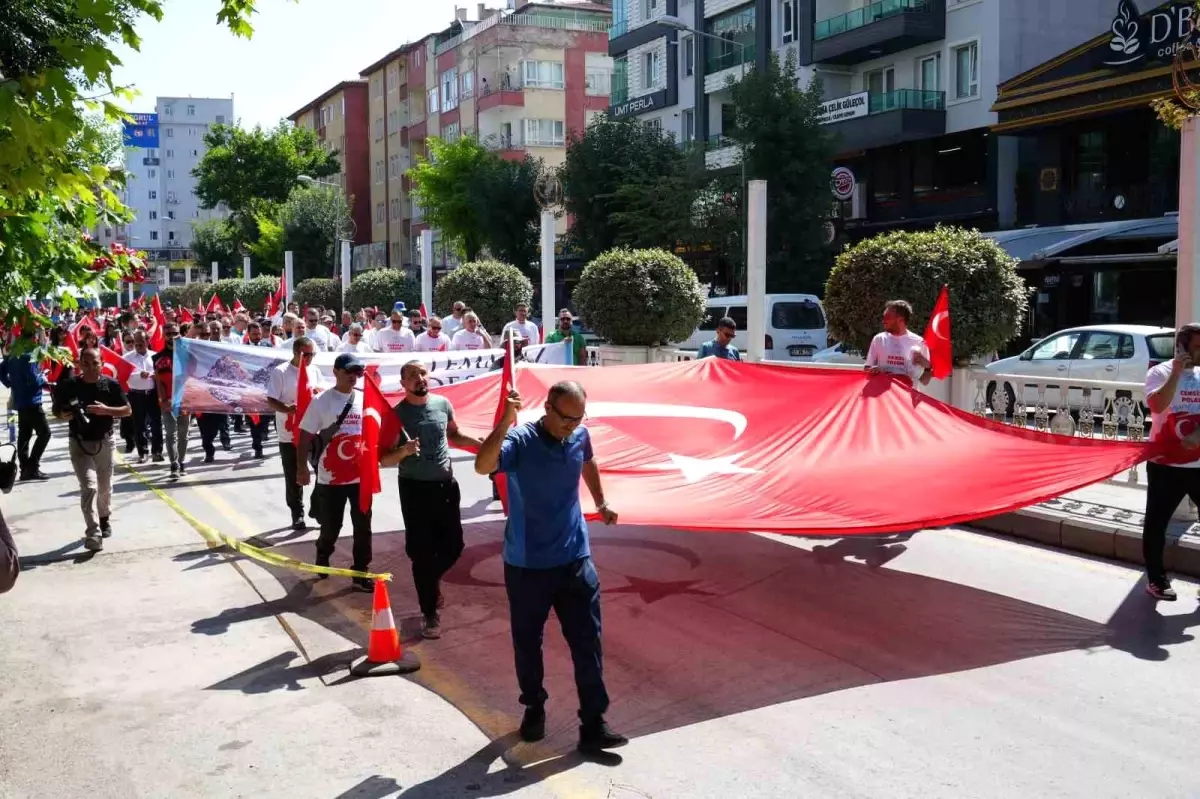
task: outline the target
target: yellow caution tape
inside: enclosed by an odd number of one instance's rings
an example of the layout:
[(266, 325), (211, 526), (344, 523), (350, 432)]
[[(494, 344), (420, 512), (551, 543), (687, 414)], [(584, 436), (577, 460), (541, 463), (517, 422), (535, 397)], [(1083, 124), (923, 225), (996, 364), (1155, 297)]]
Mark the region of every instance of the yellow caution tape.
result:
[(389, 581), (393, 578), (391, 573), (374, 573), (305, 563), (283, 555), (251, 545), (222, 533), (194, 516), (167, 493), (122, 459), (118, 459), (122, 466), (202, 536), (212, 548), (226, 547), (256, 561), (300, 572), (352, 578)]

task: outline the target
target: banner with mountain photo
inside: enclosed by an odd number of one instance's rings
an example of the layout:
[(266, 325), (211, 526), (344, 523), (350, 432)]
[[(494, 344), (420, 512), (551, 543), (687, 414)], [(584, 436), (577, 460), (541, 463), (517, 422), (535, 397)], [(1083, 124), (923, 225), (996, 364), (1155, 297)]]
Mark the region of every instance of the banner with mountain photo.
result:
[[(214, 413), (261, 414), (270, 412), (266, 399), (266, 389), (271, 370), (291, 360), (291, 349), (229, 344), (177, 337), (175, 341), (172, 403), (176, 413)], [(497, 370), (505, 349), (430, 353), (357, 353), (369, 370), (377, 374), (385, 397), (394, 405), (401, 398), (400, 371), (404, 364), (414, 360), (422, 361), (429, 371), (429, 383), (435, 388), (452, 385)], [(524, 359), (529, 363), (566, 366), (571, 355), (570, 341), (529, 347), (524, 348)], [(333, 364), (339, 352), (318, 352), (312, 363), (321, 371), (325, 385), (333, 385)]]

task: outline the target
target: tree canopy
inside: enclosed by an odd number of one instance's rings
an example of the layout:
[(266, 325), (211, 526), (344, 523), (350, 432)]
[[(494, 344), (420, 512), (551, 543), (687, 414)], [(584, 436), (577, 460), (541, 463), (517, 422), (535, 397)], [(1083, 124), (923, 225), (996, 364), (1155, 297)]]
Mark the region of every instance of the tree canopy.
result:
[(278, 210), (273, 221), (281, 229), (283, 250), (293, 252), (293, 275), (296, 282), (312, 278), (332, 278), (335, 272), (334, 263), (340, 264), (339, 240), (353, 238), (353, 225), (345, 196), (341, 191), (322, 187), (296, 188)]
[(819, 292), (829, 272), (833, 253), (825, 238), (825, 228), (834, 201), (828, 188), (835, 142), (818, 120), (822, 94), (821, 84), (816, 78), (805, 88), (798, 88), (796, 60), (792, 53), (783, 63), (772, 53), (765, 68), (751, 71), (732, 87), (736, 128), (723, 134), (741, 145), (747, 180), (767, 179), (767, 290)]
[(240, 239), (237, 229), (226, 220), (220, 219), (213, 219), (200, 222), (193, 223), (191, 247), (195, 255), (195, 261), (201, 269), (206, 269), (214, 262), (218, 263), (219, 274), (232, 277), (241, 263)]
[[(113, 82), (113, 70), (120, 62), (113, 49), (122, 44), (136, 50), (141, 46), (135, 25), (146, 19), (162, 19), (162, 0), (10, 0), (4, 4), (0, 29), (0, 315), (7, 324), (23, 318), (26, 295), (57, 296), (64, 285), (79, 286), (117, 276), (128, 264), (126, 256), (108, 256), (113, 266), (99, 273), (91, 268), (103, 251), (83, 235), (96, 224), (118, 224), (131, 218), (116, 194), (123, 178), (106, 157), (106, 133), (86, 121), (89, 114), (99, 114), (108, 125), (124, 118), (116, 101), (131, 99), (131, 93)], [(251, 35), (249, 20), (257, 0), (220, 0), (216, 18), (239, 36)]]

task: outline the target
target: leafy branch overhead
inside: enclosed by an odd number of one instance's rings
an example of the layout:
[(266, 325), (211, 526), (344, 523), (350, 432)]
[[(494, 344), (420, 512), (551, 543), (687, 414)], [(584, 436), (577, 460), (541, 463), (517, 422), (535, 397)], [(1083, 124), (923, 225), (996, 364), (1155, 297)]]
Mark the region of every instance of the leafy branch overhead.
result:
[[(162, 0), (6, 0), (0, 13), (0, 318), (10, 324), (23, 318), (25, 296), (59, 296), (64, 286), (80, 287), (107, 279), (90, 268), (102, 251), (82, 235), (97, 225), (114, 225), (130, 220), (130, 213), (116, 195), (125, 178), (108, 157), (104, 128), (124, 120), (124, 115), (117, 103), (134, 97), (128, 88), (115, 85), (112, 72), (121, 63), (114, 50), (121, 45), (138, 51), (142, 42), (135, 27), (162, 19)], [(216, 17), (238, 35), (248, 36), (256, 0), (221, 0)], [(104, 121), (99, 126), (88, 118), (97, 116)]]

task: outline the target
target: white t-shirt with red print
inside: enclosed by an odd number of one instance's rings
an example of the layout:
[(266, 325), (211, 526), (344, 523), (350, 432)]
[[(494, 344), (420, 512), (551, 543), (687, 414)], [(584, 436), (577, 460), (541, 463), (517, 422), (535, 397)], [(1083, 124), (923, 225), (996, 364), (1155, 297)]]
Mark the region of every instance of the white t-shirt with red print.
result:
[[(1157, 441), (1163, 438), (1183, 438), (1195, 431), (1200, 423), (1200, 367), (1193, 367), (1182, 371), (1172, 403), (1162, 413), (1152, 413), (1151, 441)], [(1164, 386), (1170, 377), (1174, 362), (1168, 361), (1149, 370), (1145, 383), (1145, 395), (1156, 392)], [(1165, 458), (1158, 461), (1174, 466), (1189, 468), (1200, 468), (1200, 459), (1180, 463), (1178, 458)], [(1181, 457), (1186, 457), (1186, 453), (1180, 453)]]
[[(300, 370), (289, 362), (276, 367), (269, 376), (267, 388), (267, 397), (286, 405), (298, 404), (296, 394)], [(293, 433), (286, 427), (291, 416), (276, 412), (276, 419), (279, 443), (294, 443)], [(309, 365), (307, 375), (309, 391), (314, 398), (323, 390), (321, 371), (314, 366)]]
[(866, 365), (877, 367), (883, 372), (900, 376), (905, 376), (915, 381), (922, 376), (924, 369), (912, 363), (914, 352), (919, 351), (927, 360), (929, 356), (928, 347), (922, 337), (910, 331), (899, 335), (883, 332), (876, 335), (871, 343), (866, 360)]
[(363, 399), (360, 391), (355, 390), (345, 395), (332, 386), (313, 400), (301, 422), (301, 429), (314, 436), (337, 422), (348, 402), (352, 404), (337, 430), (324, 448), (318, 461), (317, 480), (318, 484), (335, 486), (359, 483), (362, 446)]

